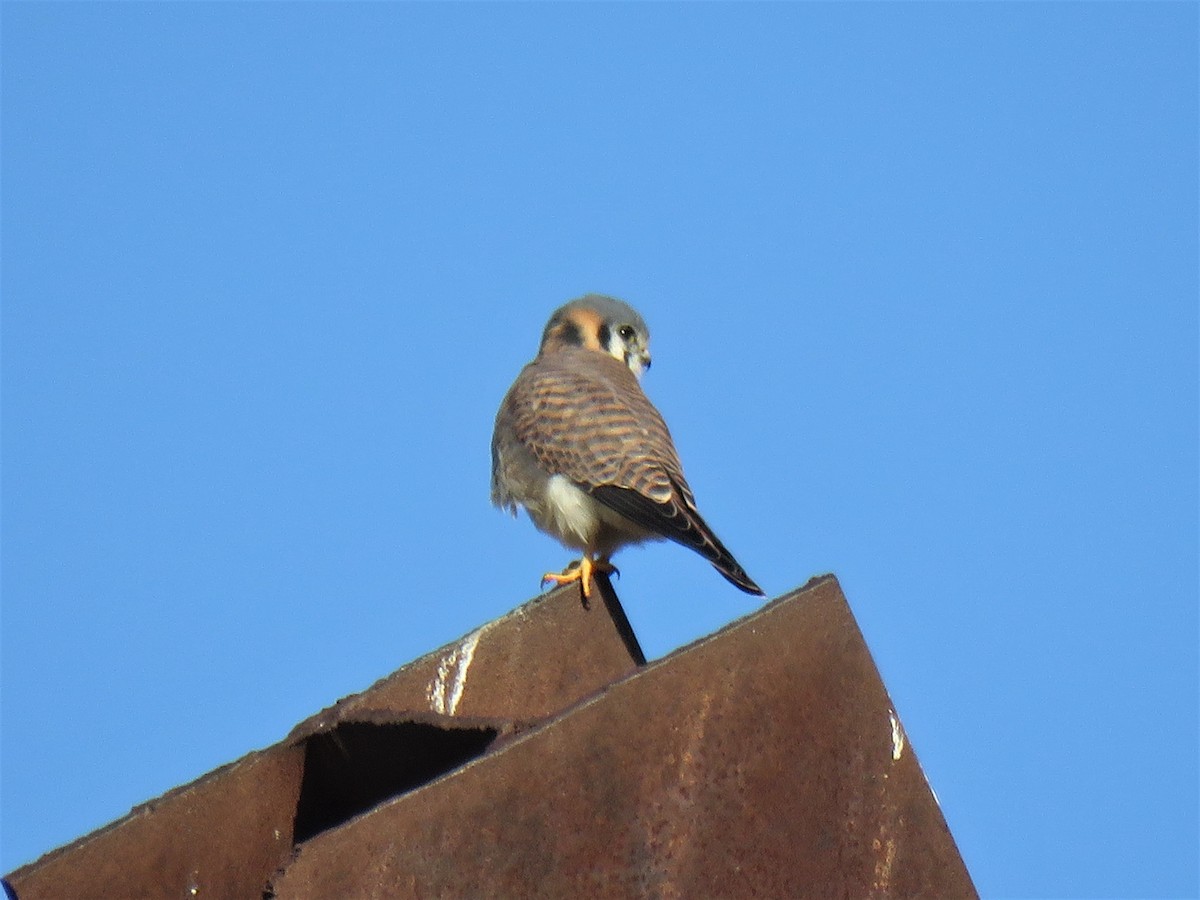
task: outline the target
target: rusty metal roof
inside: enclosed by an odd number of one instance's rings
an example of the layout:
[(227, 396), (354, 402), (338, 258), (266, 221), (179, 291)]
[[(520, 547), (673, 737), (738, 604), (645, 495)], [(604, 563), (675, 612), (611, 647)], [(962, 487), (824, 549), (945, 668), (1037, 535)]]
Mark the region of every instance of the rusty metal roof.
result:
[(603, 582), (604, 607), (583, 608), (575, 586), (563, 587), (441, 648), (302, 723), (284, 740), (135, 809), (130, 815), (8, 875), (4, 887), (22, 900), (45, 897), (610, 896), (708, 896), (975, 897), (973, 886), (835, 578), (825, 577), (783, 597), (711, 636), (647, 666), (610, 585)]

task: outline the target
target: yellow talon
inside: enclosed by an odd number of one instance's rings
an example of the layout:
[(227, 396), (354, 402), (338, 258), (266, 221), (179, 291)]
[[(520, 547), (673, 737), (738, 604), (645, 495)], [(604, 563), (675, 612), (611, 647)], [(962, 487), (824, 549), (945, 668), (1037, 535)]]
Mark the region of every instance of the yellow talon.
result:
[(545, 573), (542, 578), (542, 584), (553, 582), (558, 585), (566, 584), (578, 581), (581, 585), (581, 589), (585, 600), (590, 599), (594, 580), (593, 572), (608, 574), (617, 570), (607, 559), (593, 559), (586, 555), (578, 561), (574, 562), (565, 570), (561, 573)]

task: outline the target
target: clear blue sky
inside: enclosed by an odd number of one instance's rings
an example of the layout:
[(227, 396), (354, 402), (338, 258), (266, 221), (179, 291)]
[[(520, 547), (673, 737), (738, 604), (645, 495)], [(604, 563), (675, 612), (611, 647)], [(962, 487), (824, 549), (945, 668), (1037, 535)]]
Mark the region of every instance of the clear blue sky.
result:
[[(832, 570), (840, 579), (975, 880), (987, 897), (1195, 896), (1197, 883), (1197, 88), (1198, 8), (1195, 3), (694, 5), (21, 4), (3, 3), (3, 350), (2, 869), (6, 872), (221, 764), (280, 739), (298, 720), (534, 595), (539, 574), (570, 559), (556, 543), (488, 505), (489, 441), (495, 408), (557, 304), (590, 290), (620, 295), (642, 311), (655, 337), (647, 390), (670, 423), (702, 511), (771, 596)], [(668, 544), (625, 552), (618, 589), (649, 655), (659, 656), (757, 608), (693, 554)]]

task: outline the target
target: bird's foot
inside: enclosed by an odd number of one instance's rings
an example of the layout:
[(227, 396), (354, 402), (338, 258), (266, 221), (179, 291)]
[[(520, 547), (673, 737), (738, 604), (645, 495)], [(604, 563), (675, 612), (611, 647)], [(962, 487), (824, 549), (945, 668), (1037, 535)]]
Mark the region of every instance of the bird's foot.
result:
[(543, 587), (547, 582), (552, 582), (558, 585), (579, 582), (581, 587), (585, 607), (591, 597), (594, 581), (594, 573), (608, 574), (613, 573), (619, 574), (619, 570), (605, 558), (599, 558), (593, 559), (590, 555), (586, 555), (580, 559), (574, 561), (561, 573), (546, 573), (542, 578)]

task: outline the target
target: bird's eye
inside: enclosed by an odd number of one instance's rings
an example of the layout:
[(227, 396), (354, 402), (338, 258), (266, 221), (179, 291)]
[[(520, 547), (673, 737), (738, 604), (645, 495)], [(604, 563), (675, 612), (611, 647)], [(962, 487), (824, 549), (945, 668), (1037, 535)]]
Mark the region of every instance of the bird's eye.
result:
[(628, 341), (634, 337), (635, 329), (629, 325), (623, 325), (618, 328), (618, 333), (623, 340)]

